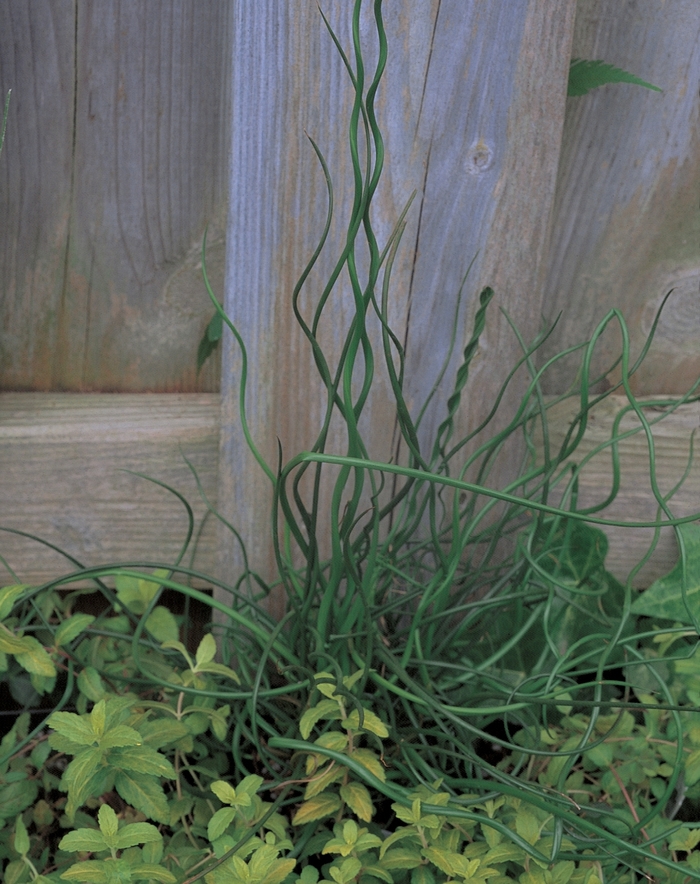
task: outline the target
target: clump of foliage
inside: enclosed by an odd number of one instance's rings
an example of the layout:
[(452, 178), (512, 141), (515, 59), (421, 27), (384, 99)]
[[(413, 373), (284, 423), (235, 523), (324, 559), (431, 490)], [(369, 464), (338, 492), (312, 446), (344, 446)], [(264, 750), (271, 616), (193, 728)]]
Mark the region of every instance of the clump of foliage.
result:
[[(493, 291), (483, 290), (443, 419), (429, 445), (421, 442), (420, 421), (404, 399), (404, 351), (387, 322), (391, 271), (404, 219), (381, 249), (372, 230), (372, 201), (382, 174), (383, 146), (373, 107), (388, 55), (379, 0), (372, 7), (379, 52), (375, 69), (367, 78), (359, 25), (362, 0), (355, 0), (352, 56), (335, 39), (355, 94), (350, 133), (357, 188), (343, 253), (310, 322), (299, 312), (300, 287), (325, 244), (331, 219), (292, 299), (327, 394), (327, 413), (312, 449), (274, 467), (264, 462), (246, 426), (244, 372), (241, 381), (241, 423), (246, 439), (271, 483), (278, 584), (272, 587), (249, 567), (228, 585), (182, 565), (195, 528), (192, 517), (181, 555), (174, 563), (134, 562), (85, 569), (74, 561), (66, 576), (34, 588), (15, 581), (0, 590), (0, 678), (17, 707), (0, 745), (0, 857), (8, 883), (77, 881), (112, 884), (134, 881), (221, 884), (440, 884), (444, 883), (597, 884), (650, 879), (675, 883), (700, 877), (698, 817), (693, 804), (700, 799), (700, 662), (696, 661), (698, 569), (689, 517), (677, 519), (653, 480), (661, 524), (675, 526), (682, 551), (681, 567), (668, 577), (677, 605), (653, 588), (638, 598), (606, 570), (605, 511), (619, 484), (618, 442), (628, 433), (644, 433), (654, 470), (652, 425), (690, 397), (658, 403), (650, 419), (629, 383), (652, 341), (631, 364), (626, 324), (611, 310), (588, 341), (536, 367), (541, 338), (524, 348), (486, 422), (465, 439), (455, 440), (455, 421)], [(608, 451), (613, 467), (611, 489), (595, 507), (581, 508), (576, 489), (586, 458), (575, 458), (594, 405), (621, 388), (638, 425), (622, 432), (619, 421), (597, 452)], [(377, 328), (406, 456), (399, 464), (371, 460), (358, 428), (376, 370), (370, 323)], [(581, 356), (576, 415), (561, 446), (551, 443), (541, 382), (545, 373), (576, 351)], [(316, 334), (339, 272), (348, 273), (357, 306), (338, 365), (330, 365)], [(599, 337), (612, 322), (623, 333), (618, 386), (598, 395), (589, 369)], [(504, 488), (489, 485), (493, 465), (514, 440), (524, 455), (520, 473)], [(499, 432), (490, 429), (506, 389), (517, 378), (525, 377), (521, 404)], [(347, 431), (345, 452), (327, 451), (331, 421), (339, 417)], [(189, 607), (198, 602), (218, 614), (195, 635)], [(286, 612), (276, 623), (266, 609), (267, 596), (282, 587)], [(232, 331), (246, 363), (245, 343), (210, 291), (221, 323)], [(162, 602), (165, 589), (180, 593), (186, 607), (178, 615)], [(331, 512), (322, 511), (319, 488), (331, 482)], [(332, 205), (331, 176), (315, 143)], [(195, 580), (217, 587), (215, 598), (193, 586)]]

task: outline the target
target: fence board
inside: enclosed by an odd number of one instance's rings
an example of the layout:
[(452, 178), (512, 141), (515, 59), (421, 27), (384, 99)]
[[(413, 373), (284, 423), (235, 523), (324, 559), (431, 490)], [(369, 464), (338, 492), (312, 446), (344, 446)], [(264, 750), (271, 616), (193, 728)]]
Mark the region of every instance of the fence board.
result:
[[(700, 214), (697, 209), (700, 180), (700, 4), (693, 0), (663, 4), (649, 0), (621, 3), (616, 0), (579, 0), (573, 50), (574, 56), (611, 62), (663, 88), (663, 94), (624, 84), (609, 85), (568, 101), (557, 193), (550, 268), (544, 307), (549, 320), (562, 313), (554, 347), (582, 341), (611, 307), (621, 308), (630, 326), (634, 351), (638, 353), (661, 299), (672, 288), (676, 289), (662, 317), (653, 351), (632, 382), (635, 390), (644, 394), (683, 393), (700, 374)], [(619, 352), (620, 336), (614, 331), (603, 340), (593, 367), (596, 373), (604, 371)], [(569, 378), (563, 373), (552, 377), (551, 390), (566, 388)]]
[[(88, 566), (123, 561), (173, 563), (188, 530), (187, 514), (181, 503), (167, 491), (122, 470), (138, 471), (173, 486), (187, 497), (199, 523), (206, 512), (192, 475), (183, 458), (185, 454), (197, 469), (207, 496), (215, 506), (219, 400), (216, 394), (137, 395), (0, 393), (0, 525), (30, 533), (53, 543)], [(35, 584), (70, 573), (74, 569), (66, 559), (44, 546), (0, 531), (0, 552), (22, 581)], [(208, 519), (195, 556), (195, 567), (211, 574), (215, 566), (215, 532)], [(0, 586), (14, 581), (5, 568), (0, 565)]]
[(75, 0), (71, 2), (10, 0), (0, 5), (0, 88), (13, 90), (0, 174), (0, 216), (9, 219), (0, 249), (0, 279), (4, 280), (0, 320), (0, 390), (192, 391), (217, 388), (216, 360), (196, 379), (196, 346), (211, 312), (197, 267), (204, 224), (212, 223), (211, 270), (218, 287), (223, 279), (223, 230), (228, 131), (230, 2), (175, 0), (123, 3), (112, 0)]
[[(390, 320), (407, 345), (408, 399), (415, 415), (437, 376), (455, 321), (456, 294), (469, 263), (476, 256), (457, 333), (457, 352), (469, 338), (476, 295), (484, 284), (496, 287), (499, 303), (511, 311), (526, 337), (535, 335), (540, 315), (539, 290), (560, 141), (575, 2), (559, 3), (557, 15), (551, 15), (551, 3), (534, 0), (495, 4), (447, 0), (426, 4), (385, 4), (390, 63), (377, 105), (387, 149), (387, 175), (376, 205), (376, 229), (383, 244), (413, 189), (419, 191), (404, 238), (405, 248), (395, 270)], [(308, 317), (343, 242), (344, 223), (352, 202), (352, 179), (345, 141), (351, 98), (347, 77), (313, 3), (281, 8), (274, 0), (237, 4), (234, 22), (232, 164), (228, 244), (226, 306), (249, 346), (248, 418), (252, 433), (269, 462), (276, 463), (278, 436), (286, 457), (311, 445), (323, 417), (324, 402), (315, 379), (309, 350), (291, 317), (291, 291), (323, 228), (326, 210), (323, 178), (303, 134), (308, 131), (326, 154), (334, 181), (339, 216), (300, 306)], [(269, 573), (272, 559), (268, 535), (270, 489), (245, 449), (236, 418), (240, 359), (230, 340), (224, 353), (220, 498), (224, 513), (241, 530), (256, 565)], [(464, 412), (472, 426), (488, 408), (519, 347), (495, 308), (475, 376), (476, 395)], [(385, 378), (380, 377), (362, 419), (370, 455), (387, 459), (395, 449), (395, 425)], [(337, 360), (353, 309), (347, 285), (340, 283), (320, 333), (332, 366)], [(349, 48), (349, 4), (335, 0), (323, 6), (344, 47)], [(225, 574), (236, 568), (235, 546), (230, 543), (222, 567)], [(428, 438), (443, 414), (433, 409), (423, 424)], [(329, 448), (344, 451), (342, 434), (335, 435)], [(364, 38), (369, 33), (369, 3), (361, 27)]]

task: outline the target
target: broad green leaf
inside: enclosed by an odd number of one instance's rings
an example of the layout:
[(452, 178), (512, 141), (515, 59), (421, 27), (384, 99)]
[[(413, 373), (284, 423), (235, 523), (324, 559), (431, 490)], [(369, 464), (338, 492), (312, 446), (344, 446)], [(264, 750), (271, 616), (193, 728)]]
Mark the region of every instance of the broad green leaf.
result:
[(335, 764), (331, 764), (321, 772), (316, 772), (308, 782), (305, 789), (304, 798), (308, 800), (325, 791), (331, 785), (344, 778), (346, 774), (346, 769), (339, 765)]
[(296, 865), (296, 860), (291, 858), (285, 859), (276, 859), (276, 861), (274, 865), (259, 884), (281, 884), (294, 869)]
[(457, 864), (462, 858), (451, 851), (444, 850), (440, 848), (432, 847), (423, 848), (421, 852), (423, 856), (444, 873), (451, 877), (455, 876), (460, 871)]
[(363, 766), (378, 779), (383, 783), (386, 779), (386, 775), (379, 757), (371, 750), (361, 748), (353, 750), (352, 758)]
[(117, 836), (117, 849), (126, 849), (141, 844), (161, 841), (162, 837), (158, 829), (151, 824), (144, 822), (138, 822), (124, 826), (119, 832)]
[(517, 813), (515, 821), (517, 834), (531, 845), (535, 845), (540, 838), (541, 824), (539, 820), (530, 811), (525, 808), (521, 807)]
[(162, 605), (157, 605), (147, 619), (145, 626), (148, 631), (158, 642), (162, 642), (170, 640), (177, 640), (179, 635), (179, 628), (175, 617), (172, 612)]
[(68, 643), (74, 639), (90, 626), (95, 619), (93, 615), (83, 613), (79, 613), (72, 616), (61, 624), (56, 631), (54, 639), (54, 646), (57, 648)]
[(27, 830), (22, 820), (21, 816), (18, 816), (15, 825), (14, 849), (21, 855), (25, 855), (29, 852), (30, 846), (29, 836), (28, 835)]
[(673, 851), (680, 850), (691, 852), (700, 842), (700, 829), (690, 829), (684, 826), (671, 835), (669, 841), (669, 849)]
[(599, 768), (606, 769), (612, 764), (613, 758), (613, 744), (607, 742), (585, 750), (585, 755), (586, 759)]
[(223, 664), (212, 662), (197, 665), (197, 671), (221, 675), (232, 680), (238, 684), (241, 684), (240, 679), (236, 672)]
[(149, 818), (161, 823), (168, 824), (170, 816), (166, 797), (160, 784), (150, 776), (136, 776), (126, 772), (121, 772), (116, 776), (115, 783), (116, 789), (124, 800)]
[(689, 754), (685, 760), (685, 785), (688, 787), (692, 786), (700, 780), (700, 749), (695, 749)]
[(16, 816), (28, 807), (33, 804), (37, 797), (38, 791), (38, 786), (35, 780), (27, 780), (24, 776), (22, 779), (0, 787), (0, 819), (9, 819)]
[(624, 70), (600, 60), (591, 60), (573, 59), (570, 65), (567, 94), (571, 97), (584, 95), (596, 88), (609, 83), (628, 83), (644, 87), (654, 91), (662, 92), (660, 88), (647, 82)]
[(59, 712), (55, 712), (48, 718), (48, 725), (62, 736), (79, 745), (92, 745), (97, 739), (93, 729), (87, 716), (80, 716), (74, 713)]
[[(122, 575), (115, 577), (115, 584), (119, 601), (132, 612), (140, 615), (144, 613), (160, 588), (161, 584), (153, 580)], [(167, 578), (169, 571), (165, 569), (158, 569), (153, 572), (154, 577)]]
[(321, 720), (325, 718), (335, 720), (340, 719), (340, 713), (337, 701), (330, 699), (326, 699), (321, 701), (315, 706), (305, 711), (302, 716), (299, 723), (299, 730), (304, 740), (308, 739), (314, 726)]
[(110, 839), (108, 842), (110, 846), (114, 846), (112, 842), (116, 837), (119, 826), (118, 819), (113, 809), (107, 804), (103, 804), (100, 808), (98, 814), (98, 819), (100, 830), (106, 839)]
[[(108, 730), (100, 740), (100, 748), (104, 750), (115, 748), (125, 747), (140, 746), (143, 741), (140, 733), (134, 729), (126, 725), (119, 725)], [(151, 749), (151, 752), (156, 751)]]
[(341, 805), (340, 799), (337, 796), (328, 794), (323, 794), (303, 803), (296, 812), (292, 820), (293, 825), (302, 825), (330, 816), (338, 811)]
[(368, 789), (362, 783), (350, 782), (340, 787), (340, 795), (354, 813), (362, 820), (368, 822), (372, 820), (374, 809)]
[(318, 737), (314, 742), (315, 745), (341, 752), (345, 750), (348, 744), (348, 738), (347, 734), (340, 731), (330, 731)]
[(237, 807), (228, 807), (218, 809), (209, 821), (207, 831), (209, 840), (213, 842), (223, 834), (234, 819), (237, 813)]
[(237, 796), (236, 790), (229, 783), (219, 780), (211, 784), (210, 788), (222, 803), (232, 805), (235, 803)]
[(91, 666), (86, 666), (80, 673), (77, 680), (79, 691), (90, 701), (97, 702), (105, 696), (106, 690), (101, 677), (96, 669)]
[(686, 594), (683, 593), (683, 582), (684, 569), (681, 558), (667, 575), (658, 579), (633, 602), (631, 609), (633, 614), (670, 620), (692, 625), (693, 616), (700, 620), (700, 526), (696, 524), (682, 524), (677, 527), (682, 536), (686, 552), (687, 566), (685, 570), (686, 582)]
[(31, 636), (26, 636), (21, 639), (25, 644), (25, 650), (20, 653), (15, 652), (15, 658), (20, 665), (28, 672), (35, 675), (51, 677), (56, 675), (56, 670), (54, 664), (45, 649), (36, 639)]
[[(110, 869), (113, 875), (108, 874), (104, 862), (100, 861), (87, 861), (72, 865), (65, 871), (60, 876), (62, 880), (84, 882), (87, 884), (115, 884), (119, 879), (113, 876), (119, 873), (119, 869)], [(129, 866), (124, 863), (127, 870)], [(129, 878), (125, 879), (128, 883)]]
[(174, 875), (159, 865), (145, 863), (132, 868), (131, 873), (131, 879), (135, 881), (143, 880), (148, 881), (156, 881), (162, 884), (174, 884), (177, 880)]
[(329, 870), (331, 876), (337, 884), (348, 884), (356, 878), (362, 867), (361, 861), (355, 857), (346, 857), (338, 866), (332, 865)]
[(380, 858), (383, 857), (392, 845), (403, 840), (409, 839), (420, 846), (420, 837), (414, 827), (400, 827), (385, 839), (380, 849)]
[(164, 718), (152, 719), (144, 723), (139, 725), (139, 732), (142, 738), (143, 744), (149, 746), (154, 749), (159, 749), (171, 743), (175, 743), (190, 733), (187, 727), (183, 722), (170, 718), (166, 717)]
[(96, 748), (88, 748), (81, 751), (69, 764), (63, 774), (61, 782), (64, 789), (74, 794), (79, 806), (90, 793), (86, 788), (91, 776), (101, 764), (103, 757), (102, 752)]
[(414, 869), (422, 864), (422, 858), (419, 852), (408, 848), (395, 848), (385, 852), (382, 858), (382, 866), (389, 870), (396, 869)]
[(177, 777), (171, 762), (164, 756), (147, 746), (140, 746), (130, 747), (122, 751), (118, 750), (109, 755), (110, 763), (121, 770), (173, 779)]
[(178, 651), (186, 660), (189, 668), (192, 669), (194, 665), (192, 660), (185, 646), (179, 641), (169, 640), (161, 643), (161, 647), (165, 649), (173, 649)]
[(422, 865), (411, 872), (411, 884), (435, 884), (435, 877), (432, 870), (429, 866)]
[(103, 698), (95, 704), (90, 714), (90, 721), (93, 731), (98, 737), (102, 737), (104, 733), (106, 721), (106, 702)]
[(196, 652), (196, 663), (195, 670), (199, 671), (200, 665), (210, 663), (214, 659), (217, 650), (216, 646), (216, 642), (213, 636), (209, 633), (202, 638)]
[(385, 738), (390, 735), (386, 726), (376, 714), (369, 710), (363, 709), (363, 718), (361, 726), (359, 710), (354, 709), (342, 724), (344, 728), (355, 730), (360, 728), (373, 733), (381, 738)]
[(11, 613), (15, 603), (31, 586), (23, 584), (14, 585), (6, 586), (0, 589), (0, 620), (4, 620)]
[(66, 834), (59, 843), (59, 849), (68, 852), (100, 852), (108, 849), (108, 844), (104, 835), (101, 831), (84, 828), (80, 828)]
[(245, 794), (251, 797), (257, 793), (264, 781), (262, 777), (253, 774), (247, 776), (240, 781), (236, 790), (237, 795)]

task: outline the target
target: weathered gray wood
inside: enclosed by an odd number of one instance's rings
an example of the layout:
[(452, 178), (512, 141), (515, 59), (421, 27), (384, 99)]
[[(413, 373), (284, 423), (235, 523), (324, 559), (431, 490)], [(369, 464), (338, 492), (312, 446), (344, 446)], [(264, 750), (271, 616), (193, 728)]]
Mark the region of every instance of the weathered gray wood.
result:
[[(187, 513), (179, 500), (162, 488), (122, 470), (138, 471), (168, 484), (187, 496), (199, 523), (206, 511), (182, 454), (193, 462), (209, 500), (215, 505), (219, 399), (216, 394), (135, 395), (0, 393), (0, 525), (34, 534), (58, 546), (88, 566), (125, 561), (173, 563), (187, 532)], [(71, 573), (75, 568), (63, 557), (34, 542), (0, 531), (0, 553), (23, 582), (37, 583)], [(197, 548), (194, 566), (210, 574), (215, 566), (215, 531), (209, 517)], [(6, 569), (0, 564), (0, 586), (14, 581)]]
[[(569, 98), (558, 184), (550, 271), (544, 303), (548, 320), (563, 312), (553, 346), (581, 341), (611, 307), (621, 308), (629, 324), (636, 353), (650, 328), (656, 308), (669, 288), (676, 289), (662, 317), (654, 349), (634, 380), (634, 389), (645, 394), (684, 392), (700, 373), (700, 213), (697, 208), (700, 178), (700, 5), (694, 0), (659, 3), (654, 0), (579, 0), (572, 54), (588, 59), (605, 59), (663, 88), (663, 94), (626, 84), (608, 85), (580, 98)], [(619, 334), (613, 330), (602, 343), (593, 368), (604, 371), (619, 349)], [(549, 390), (565, 386), (570, 379), (562, 372), (552, 375)]]
[[(620, 490), (615, 500), (605, 511), (595, 514), (606, 519), (628, 522), (658, 520), (657, 503), (651, 487), (649, 448), (644, 433), (638, 433), (618, 443), (621, 472)], [(659, 493), (666, 495), (680, 482), (688, 465), (691, 437), (700, 423), (700, 402), (682, 406), (652, 427)], [(607, 567), (621, 580), (625, 580), (647, 552), (653, 540), (653, 529), (604, 527), (610, 543)], [(614, 418), (629, 404), (625, 396), (613, 395), (599, 404), (591, 413), (587, 431), (572, 460), (581, 464), (594, 448), (611, 440)], [(581, 509), (606, 500), (612, 484), (612, 460), (608, 446), (586, 463), (580, 474), (578, 505)], [(678, 556), (673, 528), (664, 528), (649, 563), (634, 577), (633, 586), (643, 587), (672, 568)], [(668, 504), (673, 515), (678, 518), (700, 511), (700, 465), (696, 458), (687, 478)], [(576, 416), (579, 406), (576, 401), (569, 400), (556, 405), (548, 414), (552, 449), (562, 442), (571, 420)], [(623, 418), (618, 433), (641, 427), (635, 414), (628, 414)], [(659, 409), (652, 407), (642, 410), (649, 421), (659, 417)]]
[[(457, 333), (457, 354), (469, 338), (476, 293), (490, 283), (527, 338), (536, 332), (540, 315), (540, 284), (562, 127), (574, 5), (540, 0), (488, 4), (458, 0), (418, 4), (407, 1), (385, 4), (390, 60), (377, 105), (386, 144), (387, 171), (374, 209), (377, 231), (383, 245), (413, 189), (418, 191), (394, 274), (390, 321), (407, 344), (408, 399), (415, 416), (438, 374), (454, 323), (457, 290), (470, 261), (476, 256)], [(249, 346), (248, 419), (253, 436), (270, 463), (276, 464), (278, 436), (286, 458), (312, 444), (323, 415), (324, 400), (316, 381), (309, 349), (294, 323), (290, 303), (292, 289), (324, 226), (325, 202), (323, 178), (303, 132), (308, 131), (326, 155), (334, 179), (337, 213), (326, 250), (310, 279), (300, 307), (308, 317), (340, 249), (353, 195), (346, 136), (351, 102), (349, 82), (313, 2), (290, 5), (262, 0), (236, 5), (233, 50), (233, 137), (226, 294), (226, 307)], [(235, 345), (227, 338), (222, 389), (221, 507), (246, 538), (253, 563), (269, 574), (272, 564), (269, 534), (269, 485), (247, 452), (237, 418), (237, 388), (242, 364)], [(494, 308), (462, 428), (474, 425), (490, 404), (519, 347)], [(370, 455), (384, 460), (395, 448), (395, 425), (385, 377), (380, 373), (362, 422)], [(341, 281), (320, 334), (332, 365), (337, 358), (353, 311), (347, 284)], [(351, 4), (335, 0), (323, 7), (348, 52)], [(229, 543), (221, 564), (225, 574), (237, 567), (236, 544)], [(433, 408), (424, 421), (425, 437), (430, 437), (444, 413)], [(329, 450), (345, 451), (341, 431), (332, 438)], [(367, 71), (371, 71), (375, 39), (369, 36)], [(368, 3), (361, 28), (365, 39), (370, 32)]]
[(125, 4), (115, 0), (8, 0), (0, 5), (0, 90), (13, 89), (5, 147), (0, 163), (0, 215), (5, 221), (0, 249), (0, 390), (196, 391), (217, 389), (216, 359), (196, 379), (196, 345), (212, 311), (197, 268), (204, 226), (211, 223), (210, 270), (219, 291), (223, 277), (229, 90), (231, 0), (137, 0)]

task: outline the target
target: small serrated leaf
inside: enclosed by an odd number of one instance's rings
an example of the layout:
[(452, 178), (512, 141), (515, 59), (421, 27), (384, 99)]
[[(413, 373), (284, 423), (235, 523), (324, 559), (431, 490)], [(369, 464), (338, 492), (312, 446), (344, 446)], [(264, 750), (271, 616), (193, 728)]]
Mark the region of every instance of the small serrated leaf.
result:
[(102, 832), (95, 829), (80, 828), (66, 834), (59, 843), (59, 849), (68, 852), (100, 852), (108, 849), (108, 845)]
[(641, 86), (654, 91), (661, 92), (660, 88), (637, 77), (629, 72), (600, 60), (594, 60), (572, 59), (570, 66), (567, 93), (569, 97), (586, 95), (591, 90), (610, 83), (627, 83)]
[(212, 842), (221, 837), (236, 816), (237, 811), (237, 807), (225, 807), (216, 811), (209, 821), (207, 830), (208, 838)]
[(110, 843), (110, 839), (114, 839), (117, 834), (119, 826), (118, 819), (114, 811), (111, 806), (105, 803), (100, 808), (98, 814), (98, 819), (100, 830), (104, 836), (107, 843)]
[(81, 613), (77, 613), (72, 616), (61, 624), (56, 631), (54, 638), (54, 646), (57, 648), (70, 642), (87, 629), (96, 618), (92, 615)]
[(368, 790), (362, 783), (351, 782), (345, 784), (340, 787), (340, 795), (342, 799), (360, 819), (366, 822), (371, 822), (374, 812), (374, 807)]
[(28, 833), (21, 816), (17, 816), (15, 825), (14, 848), (16, 852), (23, 856), (29, 852), (30, 848), (30, 843)]
[(168, 825), (170, 817), (167, 800), (162, 788), (154, 778), (147, 776), (136, 776), (126, 772), (120, 772), (115, 779), (115, 787), (123, 799), (146, 816), (156, 821)]
[(52, 677), (56, 675), (56, 669), (50, 657), (44, 648), (36, 639), (31, 636), (25, 636), (22, 640), (25, 644), (25, 648), (23, 652), (19, 653), (15, 653), (15, 658), (20, 665), (28, 672), (32, 674), (41, 676)]
[(354, 709), (342, 723), (344, 728), (355, 730), (360, 729), (368, 731), (373, 733), (381, 738), (385, 738), (390, 735), (386, 726), (376, 714), (369, 710), (363, 708), (362, 724), (360, 724), (360, 714), (358, 709)]
[(11, 612), (17, 600), (31, 587), (25, 584), (17, 584), (0, 588), (0, 620), (4, 620)]
[(305, 711), (302, 716), (299, 723), (299, 729), (300, 733), (305, 741), (309, 737), (312, 730), (318, 721), (325, 719), (338, 720), (340, 717), (340, 712), (337, 701), (330, 699), (326, 699), (321, 701), (315, 706)]
[(127, 824), (118, 832), (116, 849), (125, 849), (142, 844), (161, 841), (162, 837), (158, 829), (150, 823), (142, 822)]
[(332, 815), (338, 811), (341, 805), (340, 799), (337, 796), (328, 794), (323, 794), (303, 803), (296, 812), (292, 820), (293, 825), (303, 825)]

